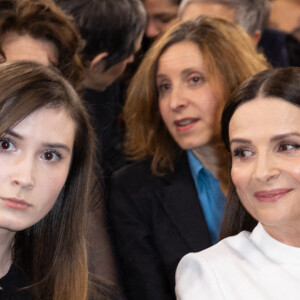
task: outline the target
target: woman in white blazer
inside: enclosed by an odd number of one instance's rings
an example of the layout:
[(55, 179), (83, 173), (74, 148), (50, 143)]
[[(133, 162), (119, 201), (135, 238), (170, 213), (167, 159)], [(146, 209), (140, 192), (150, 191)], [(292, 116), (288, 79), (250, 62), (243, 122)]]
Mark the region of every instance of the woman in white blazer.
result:
[(231, 185), (219, 243), (201, 252), (186, 255), (179, 264), (176, 275), (176, 297), (181, 300), (206, 299), (226, 299), (235, 300), (284, 299), (295, 300), (300, 298), (300, 103), (300, 68), (285, 68), (260, 72), (247, 81), (231, 96), (224, 109), (222, 117), (222, 136), (230, 156)]

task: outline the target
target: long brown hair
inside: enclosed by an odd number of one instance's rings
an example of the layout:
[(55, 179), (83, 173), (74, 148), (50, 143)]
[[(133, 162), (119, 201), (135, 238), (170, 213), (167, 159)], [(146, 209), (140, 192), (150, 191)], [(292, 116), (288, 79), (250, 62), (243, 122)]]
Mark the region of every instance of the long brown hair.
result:
[(71, 85), (59, 75), (55, 69), (28, 62), (0, 63), (0, 131), (1, 135), (21, 121), (33, 112), (44, 107), (63, 108), (67, 110), (77, 126), (74, 142), (72, 159), (67, 180), (55, 204), (48, 214), (40, 221), (31, 227), (16, 233), (12, 255), (14, 263), (24, 271), (28, 279), (34, 299), (55, 300), (77, 299), (82, 300), (87, 299), (88, 291), (88, 277), (85, 236), (86, 232), (86, 215), (92, 189), (94, 182), (93, 165), (95, 142), (94, 133), (89, 121), (85, 108)]
[(172, 45), (185, 41), (190, 41), (198, 46), (203, 55), (209, 79), (224, 87), (222, 95), (219, 95), (219, 102), (222, 109), (227, 98), (239, 84), (252, 75), (268, 67), (268, 63), (262, 54), (258, 53), (251, 38), (238, 26), (225, 20), (206, 17), (201, 17), (196, 20), (177, 24), (170, 29), (151, 47), (130, 84), (127, 98), (124, 109), (124, 116), (127, 132), (127, 137), (125, 145), (129, 160), (138, 160), (148, 158), (152, 158), (152, 172), (157, 175), (161, 175), (167, 170), (172, 170), (174, 161), (181, 151), (166, 129), (159, 112), (158, 103), (158, 94), (155, 82), (157, 66), (161, 55)]
[[(259, 96), (266, 97), (276, 97), (295, 105), (300, 108), (300, 68), (282, 68), (280, 69), (268, 70), (260, 72), (242, 84), (231, 96), (225, 105), (222, 117), (222, 138), (229, 153), (230, 153), (229, 130), (229, 124), (232, 117), (237, 108), (247, 102), (251, 101)], [(256, 226), (257, 222), (246, 210), (241, 203), (231, 179), (230, 181), (229, 186), (229, 193), (220, 235), (220, 239), (235, 235), (244, 230), (251, 231)], [(229, 156), (229, 169), (231, 169), (232, 163), (231, 156)]]

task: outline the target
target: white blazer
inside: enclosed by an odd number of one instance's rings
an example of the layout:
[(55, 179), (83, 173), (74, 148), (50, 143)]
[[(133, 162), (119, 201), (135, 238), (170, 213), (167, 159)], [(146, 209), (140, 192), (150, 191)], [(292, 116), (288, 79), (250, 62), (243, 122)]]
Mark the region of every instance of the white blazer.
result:
[(300, 248), (289, 246), (278, 241), (273, 238), (266, 232), (260, 223), (251, 233), (244, 231), (235, 236), (224, 239), (217, 244), (201, 252), (187, 254), (179, 263), (176, 273), (176, 294), (178, 300), (220, 300), (224, 299), (229, 300), (300, 300)]

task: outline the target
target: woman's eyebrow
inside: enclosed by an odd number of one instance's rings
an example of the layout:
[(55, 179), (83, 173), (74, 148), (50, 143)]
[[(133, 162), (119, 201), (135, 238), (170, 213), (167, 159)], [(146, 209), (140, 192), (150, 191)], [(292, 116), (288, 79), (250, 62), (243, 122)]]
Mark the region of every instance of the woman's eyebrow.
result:
[(58, 143), (44, 143), (42, 144), (45, 148), (56, 149), (63, 149), (70, 153), (71, 151), (71, 150), (67, 145)]
[(23, 139), (23, 137), (14, 131), (10, 129), (8, 130), (7, 131), (6, 129), (5, 134), (10, 135), (21, 140)]
[(276, 141), (291, 137), (296, 136), (296, 137), (300, 137), (300, 133), (296, 132), (289, 132), (291, 133), (281, 134), (277, 135), (271, 138), (271, 141)]
[[(63, 149), (70, 153), (71, 151), (71, 150), (67, 145), (59, 143), (43, 143), (42, 146), (46, 148), (55, 149)], [(12, 130), (8, 130), (4, 132), (6, 133), (4, 134), (10, 135), (18, 139), (23, 140), (24, 138), (19, 134)]]
[(247, 139), (237, 138), (230, 140), (230, 145), (234, 143), (240, 143), (244, 144), (251, 143), (251, 141)]

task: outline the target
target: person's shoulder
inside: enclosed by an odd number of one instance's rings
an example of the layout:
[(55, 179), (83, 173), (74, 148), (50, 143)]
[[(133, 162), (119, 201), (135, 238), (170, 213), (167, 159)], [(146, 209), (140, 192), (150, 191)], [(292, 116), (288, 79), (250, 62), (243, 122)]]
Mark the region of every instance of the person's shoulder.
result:
[(139, 161), (138, 161), (131, 163), (130, 163), (113, 173), (112, 179), (117, 181), (125, 179), (129, 180), (133, 179), (134, 180), (142, 179), (151, 177), (151, 159), (147, 159)]
[(152, 174), (151, 169), (151, 160), (149, 159), (140, 161), (134, 162), (125, 166), (113, 173), (111, 180), (111, 193), (114, 194), (121, 192), (123, 193), (130, 193), (131, 196), (135, 195), (137, 196), (142, 189), (151, 190), (153, 185), (155, 181), (160, 180), (160, 177)]
[(223, 299), (223, 291), (220, 283), (223, 279), (228, 274), (228, 270), (233, 270), (236, 262), (239, 258), (240, 250), (238, 244), (240, 240), (242, 244), (249, 239), (248, 238), (249, 232), (242, 232), (236, 236), (227, 238), (212, 246), (202, 251), (194, 253), (190, 253), (184, 256), (179, 263), (176, 272), (176, 292), (179, 299), (198, 299), (200, 294), (205, 299)]
[(226, 238), (220, 241), (216, 244), (202, 251), (194, 253), (189, 253), (181, 260), (188, 264), (192, 264), (197, 261), (201, 261), (203, 260), (207, 262), (212, 262), (214, 265), (219, 263), (224, 264), (224, 260), (229, 259), (234, 256), (239, 256), (244, 254), (242, 253), (247, 253), (250, 249), (249, 247), (251, 246), (250, 233), (247, 231), (243, 231), (237, 235)]

